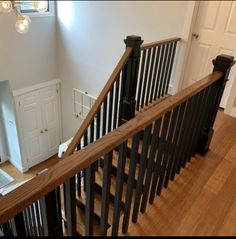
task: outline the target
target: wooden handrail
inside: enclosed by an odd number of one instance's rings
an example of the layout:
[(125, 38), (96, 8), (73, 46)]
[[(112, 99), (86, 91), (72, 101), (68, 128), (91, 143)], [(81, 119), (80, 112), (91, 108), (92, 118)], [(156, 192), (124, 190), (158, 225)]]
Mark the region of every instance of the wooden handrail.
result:
[(70, 156), (63, 159), (44, 173), (37, 176), (28, 182), (6, 195), (0, 198), (0, 224), (2, 224), (23, 210), (37, 200), (41, 198), (54, 189), (75, 175), (80, 171), (93, 163), (98, 159), (112, 150), (126, 140), (137, 133), (163, 115), (185, 101), (189, 98), (215, 82), (221, 78), (223, 74), (222, 72), (214, 72), (197, 82), (176, 94), (167, 98), (167, 99), (143, 112), (136, 116), (136, 117), (125, 123), (118, 128), (107, 134), (95, 142), (90, 144), (86, 147)]
[(78, 143), (81, 139), (94, 118), (100, 107), (104, 101), (104, 100), (120, 73), (123, 68), (127, 62), (132, 52), (132, 48), (128, 47), (127, 46), (126, 50), (117, 65), (110, 77), (108, 81), (97, 99), (95, 103), (89, 112), (86, 118), (78, 130), (72, 141), (69, 145), (68, 148), (63, 156), (63, 158), (67, 157), (73, 153)]
[(166, 44), (173, 42), (176, 42), (181, 40), (181, 38), (173, 37), (175, 38), (171, 38), (164, 40), (159, 41), (146, 44), (145, 44), (141, 46), (141, 50), (143, 50), (155, 47)]

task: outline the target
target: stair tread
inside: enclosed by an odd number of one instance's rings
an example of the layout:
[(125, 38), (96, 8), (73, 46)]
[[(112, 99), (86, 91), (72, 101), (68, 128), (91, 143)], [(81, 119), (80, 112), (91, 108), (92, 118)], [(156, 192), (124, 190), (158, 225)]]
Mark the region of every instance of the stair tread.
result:
[[(85, 215), (83, 211), (83, 210), (78, 207), (76, 207), (76, 213), (77, 219), (76, 226), (76, 230), (79, 236), (85, 236)], [(93, 222), (94, 230), (94, 235), (97, 236), (99, 235), (99, 223), (94, 220)], [(64, 210), (62, 210), (62, 217), (65, 223), (67, 222), (65, 215)], [(67, 235), (66, 228), (64, 225), (64, 235)]]
[[(114, 167), (115, 165), (116, 169), (118, 166), (118, 162), (119, 156), (118, 152), (114, 151), (113, 154), (113, 158), (112, 163)], [(125, 172), (126, 175), (129, 175), (130, 159), (129, 157), (126, 157)], [(138, 177), (139, 165), (137, 162), (135, 170), (135, 178), (137, 181)]]
[[(101, 195), (95, 192), (94, 198), (95, 196), (94, 202), (95, 200), (94, 205), (94, 212), (99, 218), (101, 215), (101, 211), (102, 199)], [(112, 204), (109, 205), (108, 218), (108, 223), (111, 224), (112, 222), (113, 215), (114, 209), (112, 205)], [(86, 195), (83, 189), (81, 191), (81, 196), (77, 197), (77, 200), (84, 205), (86, 204)]]
[[(98, 171), (96, 171), (96, 177), (95, 181), (97, 185), (99, 185), (102, 189), (103, 185), (103, 171), (100, 167)], [(113, 194), (111, 195), (115, 196), (116, 186), (116, 177), (112, 175), (111, 177), (111, 181), (110, 194)], [(126, 189), (127, 189), (126, 183), (123, 183), (123, 189), (122, 198), (122, 202), (125, 202), (126, 193)]]

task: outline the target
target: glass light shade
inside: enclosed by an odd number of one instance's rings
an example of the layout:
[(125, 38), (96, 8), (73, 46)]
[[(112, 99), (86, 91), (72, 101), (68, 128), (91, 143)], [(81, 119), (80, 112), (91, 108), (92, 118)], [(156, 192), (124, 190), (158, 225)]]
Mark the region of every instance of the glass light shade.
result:
[(12, 9), (12, 2), (10, 1), (0, 1), (0, 12), (7, 13), (11, 11)]
[(22, 33), (20, 34), (26, 33), (28, 32), (30, 23), (30, 19), (26, 16), (19, 16), (17, 20), (15, 25), (17, 32)]
[(46, 12), (48, 9), (48, 1), (42, 0), (44, 1), (34, 1), (34, 5), (35, 9), (39, 12)]

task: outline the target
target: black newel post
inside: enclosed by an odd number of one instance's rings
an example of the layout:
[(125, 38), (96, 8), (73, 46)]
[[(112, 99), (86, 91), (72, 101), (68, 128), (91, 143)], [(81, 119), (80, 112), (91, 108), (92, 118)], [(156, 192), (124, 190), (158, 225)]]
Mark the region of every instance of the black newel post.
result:
[(209, 149), (209, 146), (214, 132), (213, 127), (217, 113), (220, 103), (224, 90), (226, 82), (228, 81), (228, 77), (232, 66), (233, 66), (235, 62), (233, 56), (229, 56), (224, 54), (217, 56), (213, 61), (214, 69), (213, 67), (213, 72), (218, 71), (219, 71), (223, 72), (223, 76), (216, 82), (216, 86), (211, 86), (216, 88), (216, 90), (214, 96), (211, 100), (213, 100), (213, 106), (211, 110), (211, 112), (209, 112), (210, 117), (208, 118), (204, 129), (198, 145), (198, 153), (202, 155), (205, 155)]
[(131, 36), (127, 36), (127, 37), (124, 41), (126, 45), (126, 48), (130, 46), (133, 50), (131, 55), (124, 70), (123, 75), (123, 83), (122, 92), (123, 96), (122, 109), (122, 123), (134, 117), (135, 113), (135, 103), (136, 105), (135, 97), (136, 93), (138, 76), (139, 66), (141, 51), (140, 47), (143, 42), (140, 36), (137, 36), (133, 35)]

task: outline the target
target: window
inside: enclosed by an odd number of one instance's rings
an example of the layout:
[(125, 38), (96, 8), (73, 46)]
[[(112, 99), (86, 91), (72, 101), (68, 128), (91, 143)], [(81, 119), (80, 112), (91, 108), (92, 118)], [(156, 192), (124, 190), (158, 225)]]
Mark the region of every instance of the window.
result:
[[(53, 16), (54, 14), (54, 5), (53, 1), (48, 0), (45, 0), (41, 1), (19, 1), (22, 3), (19, 5), (19, 9), (20, 13), (32, 16)], [(43, 9), (43, 11), (38, 11), (37, 8), (38, 7), (41, 9)]]

